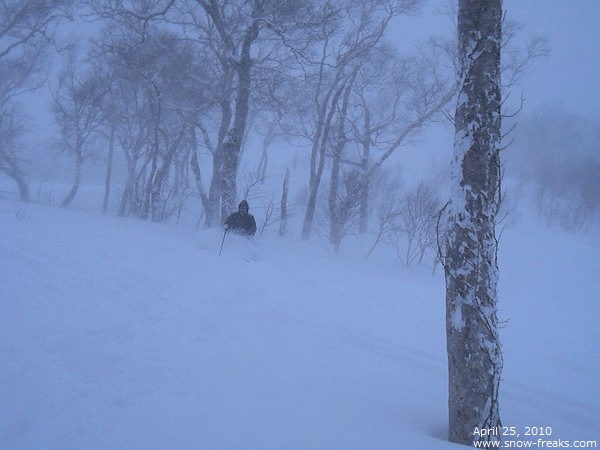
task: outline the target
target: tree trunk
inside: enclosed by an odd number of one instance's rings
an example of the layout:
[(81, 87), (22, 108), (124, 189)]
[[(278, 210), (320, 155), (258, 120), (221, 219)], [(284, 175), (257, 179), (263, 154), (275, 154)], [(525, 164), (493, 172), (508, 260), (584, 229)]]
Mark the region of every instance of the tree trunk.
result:
[(153, 180), (157, 170), (159, 154), (159, 144), (157, 135), (158, 131), (155, 131), (155, 137), (154, 141), (151, 145), (152, 148), (150, 158), (150, 171), (148, 176), (145, 181), (145, 185), (143, 189), (141, 209), (138, 214), (138, 217), (144, 220), (147, 220), (150, 214), (152, 202), (154, 201), (153, 196)]
[(192, 149), (192, 155), (190, 163), (198, 193), (200, 197), (205, 214), (208, 214), (209, 206), (209, 199), (205, 191), (204, 186), (202, 180), (200, 166), (198, 158), (196, 149)]
[(320, 165), (320, 169), (317, 173), (314, 184), (310, 186), (309, 195), (306, 208), (305, 215), (302, 228), (302, 239), (307, 241), (310, 237), (311, 232), (316, 209), (318, 190), (322, 174), (322, 170), (324, 166), (324, 163)]
[(24, 202), (29, 202), (30, 198), (29, 187), (26, 176), (19, 166), (18, 160), (10, 155), (0, 150), (0, 171), (4, 172), (18, 184), (20, 200)]
[(135, 162), (134, 157), (130, 155), (127, 151), (123, 151), (125, 156), (127, 164), (127, 177), (124, 189), (121, 198), (118, 214), (123, 217), (129, 214), (130, 207), (132, 200), (134, 196), (134, 192), (136, 180), (135, 173)]
[(223, 166), (221, 175), (222, 187), (222, 194), (221, 209), (220, 213), (221, 223), (225, 221), (229, 214), (235, 211), (235, 207), (237, 191), (237, 176), (239, 153), (240, 147), (235, 141), (227, 141), (223, 147), (224, 153)]
[(341, 234), (341, 229), (342, 225), (341, 220), (341, 214), (339, 202), (339, 183), (341, 163), (341, 150), (339, 153), (336, 148), (333, 153), (330, 181), (330, 186), (328, 200), (328, 205), (330, 225), (330, 233), (329, 240), (334, 247), (336, 254), (342, 237)]
[(343, 205), (340, 205), (339, 196), (339, 186), (341, 165), (343, 153), (347, 142), (347, 138), (345, 133), (348, 107), (350, 95), (358, 71), (357, 67), (353, 72), (345, 87), (342, 104), (338, 113), (338, 127), (337, 131), (336, 144), (333, 150), (330, 184), (330, 190), (328, 199), (328, 203), (330, 218), (330, 241), (334, 246), (335, 252), (337, 253), (342, 239), (343, 217), (347, 217), (344, 211), (340, 211)]
[(62, 206), (65, 207), (69, 205), (75, 197), (78, 192), (82, 176), (83, 158), (80, 150), (76, 156), (75, 165), (75, 174), (73, 183), (71, 189), (66, 197), (63, 199)]
[(359, 220), (359, 233), (363, 234), (367, 233), (368, 229), (369, 194), (370, 174), (369, 169), (371, 141), (372, 141), (371, 118), (370, 110), (365, 107), (364, 110), (364, 135), (361, 142), (362, 150), (360, 165), (361, 187), (360, 193)]
[[(209, 192), (211, 209), (207, 213), (207, 226), (214, 225), (218, 213), (222, 223), (227, 215), (234, 210), (236, 201), (236, 182), (239, 160), (248, 117), (251, 86), (252, 63), (251, 50), (253, 44), (259, 37), (259, 20), (255, 18), (261, 16), (261, 4), (257, 2), (254, 6), (253, 16), (244, 33), (240, 48), (239, 61), (228, 60), (224, 62), (224, 73), (229, 74), (234, 73), (237, 77), (237, 87), (234, 101), (235, 105), (232, 118), (228, 99), (222, 102), (223, 115), (218, 144), (214, 154), (214, 161), (213, 176)], [(224, 21), (216, 2), (212, 3), (202, 3), (202, 6), (212, 19), (227, 51), (235, 54), (235, 45), (224, 27)]]
[(103, 201), (103, 209), (102, 207), (103, 214), (107, 214), (110, 194), (113, 162), (115, 131), (114, 125), (111, 129), (111, 133), (109, 142), (109, 146), (107, 160), (107, 167), (105, 179), (105, 189)]
[(500, 440), (501, 423), (498, 402), (500, 378), (503, 363), (497, 327), (497, 286), (498, 272), (496, 256), (495, 220), (499, 204), (500, 168), (499, 158), (501, 114), (500, 65), (502, 0), (460, 0), (458, 14), (459, 58), (459, 97), (455, 117), (455, 137), (453, 162), (453, 192), (450, 204), (445, 242), (446, 320), (449, 379), (449, 441), (472, 446), (474, 441)]
[(281, 213), (279, 229), (279, 235), (284, 237), (286, 230), (288, 213), (287, 206), (288, 191), (289, 181), (289, 169), (287, 169), (283, 183), (282, 194), (280, 206), (280, 213)]
[[(151, 196), (152, 200), (151, 205), (151, 218), (155, 221), (165, 221), (168, 217), (164, 214), (168, 205), (166, 204), (168, 195), (164, 191), (164, 184), (168, 177), (169, 173), (172, 169), (174, 158), (186, 134), (186, 127), (182, 127), (177, 136), (167, 143), (167, 150), (165, 154), (162, 158), (161, 164), (154, 173), (154, 176), (150, 179), (151, 185)], [(177, 186), (177, 180), (174, 185)]]
[(25, 175), (20, 172), (15, 172), (12, 176), (18, 185), (19, 191), (20, 200), (23, 202), (29, 202), (30, 198), (29, 187), (27, 180), (25, 177)]
[(370, 135), (363, 145), (363, 152), (361, 157), (360, 172), (360, 190), (359, 222), (359, 233), (363, 234), (367, 233), (368, 229), (369, 196), (370, 180), (369, 168), (370, 150)]
[(220, 209), (223, 183), (221, 179), (223, 167), (223, 152), (222, 147), (219, 143), (213, 155), (212, 175), (209, 190), (208, 203), (208, 207), (206, 211), (206, 220), (205, 224), (207, 227), (211, 227), (220, 222)]
[(317, 133), (313, 141), (313, 147), (311, 155), (311, 166), (309, 184), (309, 194), (302, 229), (302, 240), (309, 240), (316, 210), (318, 192), (325, 164), (325, 154), (332, 125), (332, 122), (336, 112), (336, 106), (340, 96), (343, 92), (347, 79), (344, 79), (339, 86), (335, 84), (331, 87), (324, 101), (324, 105), (319, 112), (320, 116)]

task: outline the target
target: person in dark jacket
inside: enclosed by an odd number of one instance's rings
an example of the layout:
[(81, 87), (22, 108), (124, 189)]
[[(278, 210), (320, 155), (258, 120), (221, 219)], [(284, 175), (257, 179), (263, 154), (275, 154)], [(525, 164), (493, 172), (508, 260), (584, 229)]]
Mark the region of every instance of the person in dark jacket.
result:
[(257, 229), (254, 217), (249, 212), (249, 206), (247, 200), (242, 200), (238, 206), (238, 211), (230, 215), (225, 222), (225, 229), (237, 234), (249, 236), (253, 236)]

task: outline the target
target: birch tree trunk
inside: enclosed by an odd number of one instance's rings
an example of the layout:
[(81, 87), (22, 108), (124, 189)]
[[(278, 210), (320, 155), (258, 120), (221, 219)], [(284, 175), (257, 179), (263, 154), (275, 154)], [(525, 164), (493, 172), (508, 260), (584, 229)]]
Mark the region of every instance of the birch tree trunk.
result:
[(83, 173), (83, 149), (82, 151), (83, 144), (83, 140), (79, 135), (76, 139), (75, 160), (75, 169), (74, 180), (71, 188), (67, 196), (63, 200), (61, 205), (64, 207), (68, 206), (70, 204), (77, 194), (79, 189)]
[(289, 179), (290, 173), (288, 168), (286, 172), (283, 183), (282, 194), (280, 205), (280, 216), (279, 235), (284, 236), (286, 231), (288, 214), (287, 201), (288, 197)]
[(107, 165), (105, 179), (105, 185), (102, 210), (104, 215), (108, 213), (108, 209), (111, 187), (111, 183), (113, 167), (114, 144), (116, 129), (115, 125), (111, 125), (111, 129), (109, 139), (109, 145), (107, 159)]
[(449, 379), (449, 441), (472, 446), (474, 441), (500, 440), (501, 423), (498, 402), (500, 378), (503, 362), (497, 327), (497, 241), (495, 235), (495, 224), (500, 195), (500, 172), (499, 151), (501, 136), (501, 118), (500, 65), (502, 0), (459, 0), (458, 18), (459, 84), (459, 95), (455, 117), (454, 155), (452, 165), (454, 186), (449, 211), (445, 242), (446, 320)]
[[(221, 103), (222, 116), (217, 147), (214, 154), (213, 173), (209, 194), (209, 204), (210, 208), (207, 212), (207, 226), (213, 226), (219, 217), (219, 224), (235, 209), (237, 190), (237, 177), (239, 161), (248, 119), (253, 67), (252, 47), (259, 37), (262, 20), (264, 2), (249, 2), (250, 9), (244, 13), (243, 8), (212, 0), (196, 0), (209, 17), (218, 37), (217, 44), (221, 68), (227, 85), (231, 83), (230, 90)], [(238, 30), (242, 35), (237, 35)]]
[(30, 201), (29, 187), (26, 174), (22, 166), (23, 162), (13, 150), (19, 146), (14, 145), (13, 139), (15, 138), (15, 120), (12, 114), (6, 112), (0, 114), (0, 173), (4, 173), (15, 181), (19, 187), (20, 200), (24, 202)]
[(370, 128), (370, 112), (365, 109), (365, 123), (364, 128), (366, 131), (366, 135), (364, 139), (361, 143), (362, 151), (360, 165), (361, 183), (359, 215), (359, 233), (363, 234), (367, 233), (368, 227), (369, 200), (370, 180), (369, 171), (371, 139)]
[(26, 176), (19, 164), (19, 160), (11, 155), (7, 152), (4, 152), (2, 148), (0, 148), (0, 172), (4, 172), (18, 184), (20, 199), (23, 202), (29, 202), (30, 198), (29, 187)]
[(221, 222), (223, 222), (230, 213), (235, 210), (237, 190), (237, 175), (240, 155), (248, 117), (251, 86), (252, 66), (251, 49), (252, 45), (257, 39), (259, 35), (259, 26), (257, 20), (253, 20), (246, 30), (240, 53), (240, 60), (236, 67), (237, 69), (238, 84), (235, 102), (233, 125), (227, 136), (224, 146), (224, 156), (222, 170), (222, 183)]
[[(313, 223), (316, 210), (317, 198), (319, 188), (325, 164), (326, 149), (328, 142), (333, 120), (336, 112), (336, 107), (339, 97), (342, 94), (346, 79), (344, 79), (339, 87), (337, 81), (329, 88), (322, 106), (318, 108), (318, 113), (319, 117), (317, 126), (317, 130), (313, 139), (311, 155), (310, 177), (309, 184), (309, 194), (302, 229), (302, 240), (309, 240)], [(337, 77), (340, 78), (339, 72)]]
[(339, 194), (340, 174), (343, 153), (348, 140), (345, 132), (348, 112), (349, 98), (358, 71), (357, 67), (353, 72), (345, 87), (342, 104), (339, 108), (338, 117), (338, 126), (335, 145), (332, 151), (332, 161), (328, 202), (329, 213), (330, 217), (330, 240), (337, 253), (342, 237), (342, 229), (344, 225), (343, 221), (344, 211), (340, 211), (344, 206), (340, 204)]

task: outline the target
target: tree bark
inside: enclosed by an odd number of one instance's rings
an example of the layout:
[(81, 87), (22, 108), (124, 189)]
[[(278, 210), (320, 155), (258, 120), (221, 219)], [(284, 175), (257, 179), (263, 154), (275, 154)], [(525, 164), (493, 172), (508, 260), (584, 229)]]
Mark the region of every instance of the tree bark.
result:
[(370, 157), (371, 137), (370, 130), (371, 126), (370, 121), (370, 112), (365, 108), (365, 123), (364, 127), (366, 134), (362, 143), (362, 151), (360, 165), (361, 186), (360, 195), (359, 224), (359, 233), (363, 234), (367, 233), (368, 229), (369, 196), (370, 180), (369, 169)]
[[(458, 12), (459, 62), (459, 95), (455, 117), (455, 137), (453, 162), (453, 193), (450, 201), (445, 243), (446, 321), (449, 380), (449, 441), (472, 446), (474, 441), (500, 440), (501, 422), (499, 411), (499, 386), (503, 361), (498, 334), (497, 303), (497, 241), (495, 235), (495, 225), (500, 196), (500, 171), (499, 152), (501, 136), (501, 118), (500, 65), (502, 0), (460, 0)], [(488, 430), (478, 434), (476, 430)]]
[(62, 207), (66, 207), (70, 204), (77, 194), (81, 182), (83, 170), (83, 157), (79, 149), (75, 157), (75, 171), (74, 180), (71, 188), (67, 196), (63, 199), (62, 203)]
[(288, 197), (289, 177), (290, 172), (288, 168), (286, 172), (283, 183), (282, 194), (280, 205), (280, 210), (281, 218), (280, 216), (279, 235), (284, 236), (286, 231), (288, 214), (287, 201)]
[(198, 158), (196, 148), (192, 149), (192, 154), (190, 163), (196, 185), (205, 213), (207, 213), (209, 209), (209, 199), (205, 191), (204, 186), (201, 175), (200, 164)]
[(105, 188), (103, 200), (103, 214), (107, 214), (108, 210), (109, 200), (110, 195), (112, 174), (113, 164), (114, 144), (116, 129), (114, 126), (111, 126), (111, 131), (109, 139), (109, 146), (107, 160), (107, 166), (105, 180)]

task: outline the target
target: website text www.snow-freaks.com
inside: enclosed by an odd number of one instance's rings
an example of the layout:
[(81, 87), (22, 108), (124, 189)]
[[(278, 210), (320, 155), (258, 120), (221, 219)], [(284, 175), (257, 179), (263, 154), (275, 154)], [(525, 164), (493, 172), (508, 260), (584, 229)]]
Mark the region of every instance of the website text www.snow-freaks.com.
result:
[(493, 441), (474, 441), (472, 445), (476, 448), (487, 448), (491, 449), (496, 448), (597, 448), (598, 445), (596, 440), (573, 440), (575, 441), (556, 439), (552, 440), (539, 438), (536, 440), (515, 440)]
[(528, 426), (520, 428), (513, 426), (499, 426), (491, 428), (482, 428), (476, 427), (473, 432), (473, 446), (476, 448), (486, 448), (490, 449), (497, 448), (582, 448), (586, 449), (599, 447), (596, 440), (567, 440), (559, 439), (554, 435), (552, 427)]

